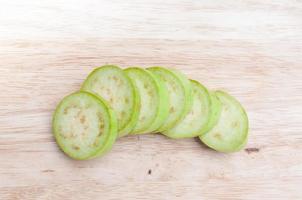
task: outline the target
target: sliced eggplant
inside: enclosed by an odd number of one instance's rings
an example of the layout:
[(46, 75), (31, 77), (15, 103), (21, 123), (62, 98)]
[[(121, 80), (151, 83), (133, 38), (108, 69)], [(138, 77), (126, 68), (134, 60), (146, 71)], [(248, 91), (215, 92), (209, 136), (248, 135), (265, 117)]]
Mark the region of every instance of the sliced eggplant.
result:
[(161, 132), (168, 130), (173, 127), (186, 116), (190, 109), (192, 104), (192, 95), (191, 84), (189, 80), (187, 79), (185, 75), (175, 70), (163, 68), (164, 67), (153, 67), (146, 69), (153, 73), (156, 77), (162, 81), (167, 89), (169, 101), (168, 106), (169, 113), (167, 118), (163, 125), (156, 131)]
[(76, 92), (64, 98), (57, 107), (53, 117), (53, 132), (57, 143), (62, 150), (69, 156), (74, 159), (83, 160), (90, 159), (101, 155), (108, 151), (112, 146), (117, 136), (117, 120), (114, 113), (106, 104), (103, 100), (87, 92)]
[(118, 123), (118, 131), (119, 137), (124, 136), (128, 134), (132, 131), (136, 124), (138, 119), (140, 106), (140, 100), (138, 92), (136, 86), (123, 70), (116, 66), (111, 65), (108, 65), (97, 68), (87, 77), (82, 86), (82, 90), (90, 92), (95, 94), (105, 99), (115, 112), (117, 117)]
[(209, 130), (214, 126), (217, 121), (221, 107), (220, 102), (216, 99), (215, 95), (209, 93), (207, 89), (203, 85), (196, 81), (191, 80), (193, 100), (193, 104), (190, 110), (187, 114), (184, 119), (177, 123), (173, 128), (163, 132), (163, 134), (169, 137), (178, 139), (179, 138), (188, 138), (200, 136)]
[(219, 119), (217, 123), (211, 130), (200, 137), (201, 141), (211, 148), (217, 151), (224, 152), (235, 152), (241, 150), (245, 145), (247, 141), (248, 133), (248, 118), (246, 113), (244, 109), (238, 101), (234, 98), (228, 94), (222, 91), (217, 91), (215, 93), (222, 105), (222, 110)]
[(154, 75), (150, 72), (144, 69), (136, 67), (132, 67), (124, 70), (127, 74), (132, 80), (137, 88), (140, 96), (141, 102), (140, 110), (137, 124), (131, 132), (133, 134), (138, 134), (149, 133), (153, 132), (159, 128), (165, 121), (168, 115), (168, 97), (167, 90), (164, 84)]

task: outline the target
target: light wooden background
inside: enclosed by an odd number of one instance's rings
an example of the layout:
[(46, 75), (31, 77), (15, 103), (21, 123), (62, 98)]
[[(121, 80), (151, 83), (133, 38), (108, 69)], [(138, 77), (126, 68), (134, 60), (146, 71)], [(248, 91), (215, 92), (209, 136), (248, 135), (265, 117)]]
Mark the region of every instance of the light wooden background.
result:
[[(114, 0), (108, 1), (94, 0), (54, 0), (50, 1), (32, 0), (22, 1), (14, 0), (8, 1), (0, 0), (0, 186), (0, 200), (86, 200), (91, 199), (114, 200), (126, 199), (151, 200), (170, 200), (174, 199), (197, 200), (219, 199), (236, 200), (249, 200), (302, 199), (302, 18), (302, 1), (294, 0), (278, 0), (274, 1), (260, 0), (234, 1), (218, 0)], [(160, 65), (179, 69), (190, 77), (200, 81), (211, 89), (224, 89), (239, 99), (246, 108), (250, 119), (250, 138), (245, 150), (234, 154), (217, 153), (207, 148), (194, 139), (172, 140), (159, 135), (130, 136), (118, 140), (111, 152), (105, 156), (96, 160), (80, 162), (71, 160), (60, 152), (54, 141), (51, 131), (51, 115), (61, 98), (71, 92), (77, 90), (87, 74), (95, 67), (107, 63), (128, 66), (145, 66)]]

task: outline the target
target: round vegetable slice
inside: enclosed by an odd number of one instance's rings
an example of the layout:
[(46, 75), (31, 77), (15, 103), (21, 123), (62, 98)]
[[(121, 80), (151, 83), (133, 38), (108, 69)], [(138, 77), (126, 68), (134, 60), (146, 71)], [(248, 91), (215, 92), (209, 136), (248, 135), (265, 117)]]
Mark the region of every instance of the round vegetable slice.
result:
[(105, 65), (94, 70), (87, 78), (84, 82), (82, 86), (82, 90), (90, 92), (104, 98), (113, 109), (117, 115), (118, 123), (118, 131), (119, 137), (127, 135), (134, 127), (136, 123), (137, 123), (140, 105), (140, 100), (137, 89), (132, 81), (123, 70), (116, 66), (110, 65)]
[(235, 152), (240, 150), (244, 147), (247, 140), (248, 134), (248, 118), (246, 113), (244, 109), (238, 101), (227, 93), (220, 91), (215, 92), (215, 93), (222, 105), (222, 109), (219, 120), (215, 126), (211, 130), (200, 137), (203, 143), (204, 143), (211, 148), (221, 152)]
[(178, 121), (182, 120), (189, 111), (192, 104), (192, 97), (191, 84), (189, 80), (187, 79), (185, 75), (175, 70), (158, 67), (152, 67), (147, 69), (160, 79), (164, 83), (167, 88), (169, 101), (168, 110), (169, 108), (169, 113), (167, 119), (164, 123), (158, 130), (158, 132), (166, 131), (176, 125)]
[(166, 119), (168, 115), (168, 101), (167, 90), (163, 83), (155, 76), (150, 72), (144, 69), (136, 67), (132, 67), (124, 70), (127, 74), (132, 80), (136, 86), (141, 100), (141, 104), (138, 121), (135, 127), (131, 132), (133, 134), (138, 134), (149, 133), (154, 131), (158, 129), (163, 123)]
[(221, 105), (214, 95), (210, 94), (206, 88), (201, 84), (197, 81), (191, 80), (193, 101), (193, 104), (190, 110), (187, 114), (184, 119), (177, 123), (173, 128), (163, 132), (163, 134), (168, 136), (172, 138), (187, 138), (199, 136), (206, 132), (214, 126), (217, 121), (221, 107)]
[(57, 107), (53, 117), (53, 132), (57, 143), (62, 150), (69, 156), (74, 159), (83, 160), (90, 159), (102, 155), (110, 149), (114, 142), (117, 136), (117, 120), (112, 110), (107, 106), (105, 102), (94, 95), (87, 92), (76, 92), (64, 98)]

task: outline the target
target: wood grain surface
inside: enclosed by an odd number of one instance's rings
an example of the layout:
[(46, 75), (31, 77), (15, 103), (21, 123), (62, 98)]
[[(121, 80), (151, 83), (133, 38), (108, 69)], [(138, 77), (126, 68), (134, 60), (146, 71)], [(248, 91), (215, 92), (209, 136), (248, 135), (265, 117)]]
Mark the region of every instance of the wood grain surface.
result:
[[(148, 200), (170, 200), (174, 199), (197, 200), (251, 200), (302, 199), (302, 30), (302, 2), (298, 0), (249, 0), (245, 1), (205, 0), (116, 0), (108, 1), (102, 0), (46, 1), (34, 0), (20, 1), (16, 0), (8, 1), (0, 0), (0, 186), (0, 200), (88, 200), (92, 199), (113, 200), (127, 199)], [(103, 157), (89, 161), (75, 161), (68, 158), (58, 148), (51, 133), (51, 117), (56, 105), (62, 97), (78, 89), (88, 73), (95, 67), (107, 63), (116, 64), (123, 67), (160, 65), (179, 69), (192, 78), (200, 81), (211, 89), (224, 89), (240, 100), (247, 110), (250, 121), (250, 136), (246, 149), (234, 154), (224, 154), (215, 152), (207, 148), (195, 139), (172, 140), (160, 135), (127, 136), (118, 140), (112, 151)]]

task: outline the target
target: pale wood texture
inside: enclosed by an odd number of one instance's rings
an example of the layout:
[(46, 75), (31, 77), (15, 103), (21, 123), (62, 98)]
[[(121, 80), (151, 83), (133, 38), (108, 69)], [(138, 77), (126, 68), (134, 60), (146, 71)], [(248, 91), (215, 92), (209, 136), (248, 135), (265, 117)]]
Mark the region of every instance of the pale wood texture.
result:
[[(146, 0), (82, 1), (60, 0), (46, 1), (36, 0), (16, 1), (0, 1), (0, 176), (0, 200), (39, 200), (52, 199), (77, 200), (100, 199), (104, 200), (133, 199), (145, 200), (150, 199), (163, 200), (180, 199), (193, 200), (222, 199), (235, 200), (302, 199), (302, 20), (302, 2), (293, 0), (279, 0), (275, 1), (257, 0), (243, 1), (227, 0)], [(61, 153), (54, 141), (51, 131), (51, 115), (60, 99), (69, 93), (78, 89), (87, 74), (95, 67), (108, 63), (124, 66), (145, 66), (160, 65), (179, 69), (192, 78), (200, 81), (211, 89), (222, 88), (238, 98), (246, 108), (250, 119), (250, 138), (245, 150), (234, 154), (224, 154), (215, 152), (207, 148), (194, 139), (172, 140), (159, 135), (130, 136), (119, 139), (110, 153), (99, 159), (81, 162), (72, 160)]]

